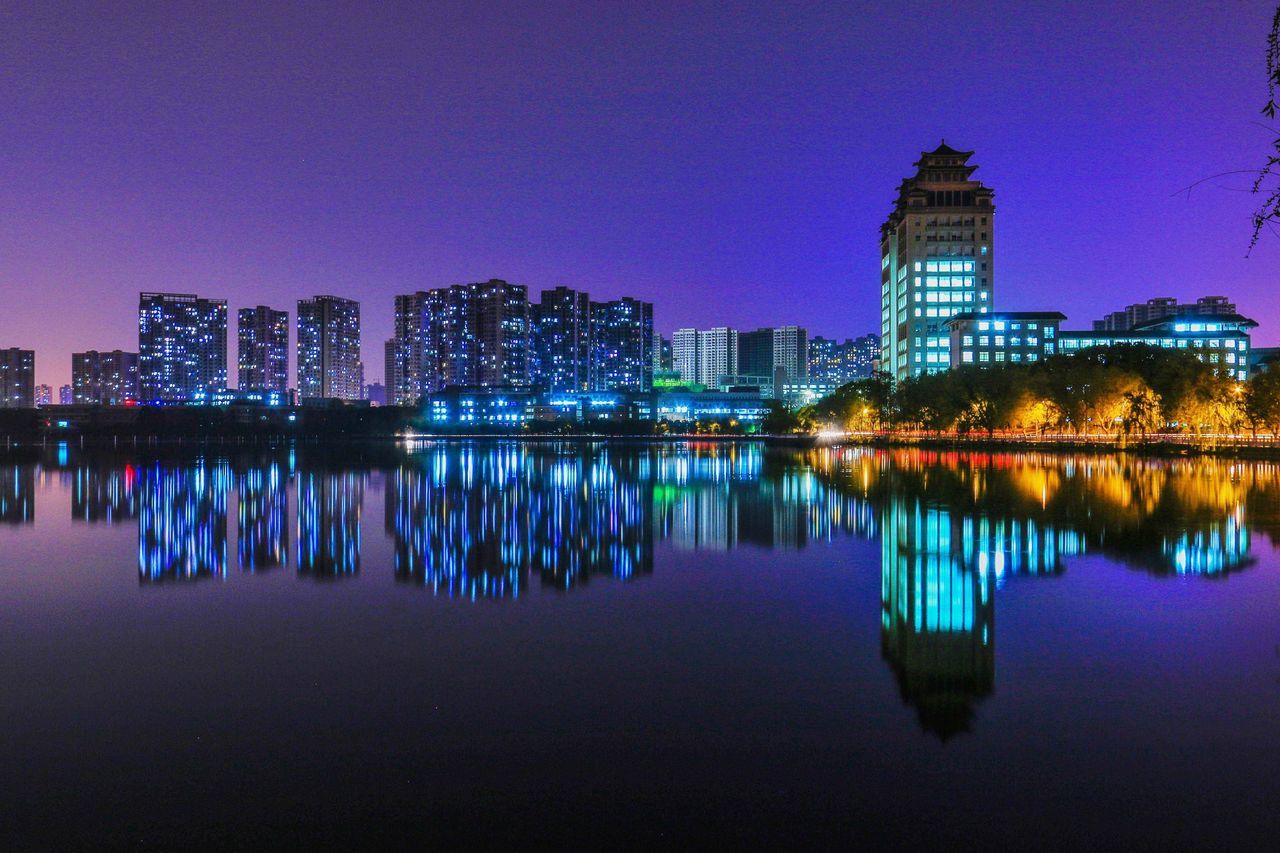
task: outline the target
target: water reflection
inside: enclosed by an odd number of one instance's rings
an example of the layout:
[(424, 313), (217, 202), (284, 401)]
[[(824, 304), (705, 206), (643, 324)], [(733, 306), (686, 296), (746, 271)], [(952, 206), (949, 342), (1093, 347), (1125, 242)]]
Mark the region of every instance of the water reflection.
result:
[(298, 477), (298, 525), (297, 570), (299, 574), (322, 579), (355, 575), (360, 569), (361, 540), (360, 520), (364, 496), (364, 474), (360, 472), (312, 471), (301, 472)]
[(1159, 577), (1222, 579), (1253, 565), (1251, 534), (1280, 540), (1280, 467), (1272, 463), (1023, 454), (975, 454), (857, 449), (781, 451), (750, 444), (629, 445), (445, 443), (348, 464), (287, 450), (250, 458), (78, 459), (64, 448), (39, 464), (0, 465), (0, 521), (24, 525), (34, 520), (37, 470), (61, 478), (71, 494), (71, 518), (93, 524), (137, 523), (139, 580), (145, 583), (227, 576), (229, 496), (236, 498), (235, 546), (240, 569), (250, 573), (288, 564), (292, 520), (297, 575), (308, 578), (348, 578), (361, 572), (363, 507), (366, 489), (381, 496), (390, 563), (374, 567), (401, 584), (468, 599), (515, 599), (535, 587), (571, 592), (598, 578), (624, 582), (653, 575), (659, 545), (678, 552), (661, 570), (674, 572), (689, 564), (689, 552), (750, 548), (795, 552), (846, 536), (879, 540), (881, 654), (923, 729), (945, 739), (971, 728), (981, 702), (996, 689), (996, 600), (1005, 584), (1057, 578), (1078, 555), (1094, 554)]
[(35, 490), (35, 469), (31, 466), (16, 464), (1, 464), (0, 469), (0, 523), (19, 525), (34, 522), (35, 506), (34, 496)]
[(191, 465), (154, 464), (142, 468), (140, 474), (138, 528), (138, 570), (142, 582), (200, 579), (225, 576), (227, 556), (227, 502), (231, 478), (227, 463), (202, 459)]

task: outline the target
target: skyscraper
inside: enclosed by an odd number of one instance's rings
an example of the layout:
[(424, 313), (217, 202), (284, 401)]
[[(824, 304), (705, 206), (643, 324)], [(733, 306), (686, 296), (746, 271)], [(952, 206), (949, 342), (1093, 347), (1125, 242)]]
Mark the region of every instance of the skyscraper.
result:
[(587, 293), (561, 286), (542, 292), (538, 303), (532, 307), (532, 333), (534, 360), (533, 380), (538, 386), (551, 391), (585, 391), (591, 389), (593, 360), (592, 343), (593, 306)]
[(227, 302), (221, 299), (204, 299), (192, 294), (140, 293), (139, 322), (139, 370), (141, 397), (144, 402), (191, 400), (208, 393), (227, 388)]
[(963, 312), (986, 313), (992, 309), (993, 277), (993, 191), (971, 177), (977, 166), (967, 163), (974, 152), (957, 151), (944, 143), (932, 152), (922, 152), (915, 175), (899, 184), (896, 205), (881, 228), (882, 368), (898, 381), (925, 372), (945, 371), (950, 365), (950, 340), (944, 324), (953, 314)]
[(238, 387), (242, 390), (274, 391), (284, 394), (288, 391), (288, 341), (289, 313), (260, 305), (254, 308), (243, 308), (238, 313)]
[(80, 404), (105, 405), (122, 405), (140, 399), (139, 354), (116, 350), (109, 352), (90, 351), (72, 354), (72, 378), (73, 402)]
[(35, 404), (35, 356), (34, 351), (17, 348), (0, 349), (0, 408), (32, 408)]
[(360, 400), (363, 392), (363, 374), (360, 358), (360, 307), (358, 302), (333, 296), (317, 296), (298, 302), (297, 335), (297, 368), (298, 394), (301, 399), (323, 399)]
[(649, 391), (653, 384), (653, 305), (649, 303), (627, 297), (619, 300), (591, 303), (593, 350), (592, 364), (594, 375), (592, 385), (598, 390)]
[(699, 381), (699, 365), (698, 330), (690, 328), (676, 330), (672, 335), (672, 369), (679, 374), (682, 381), (689, 383), (695, 383)]
[(697, 382), (713, 388), (719, 385), (721, 377), (736, 375), (738, 371), (738, 331), (725, 327), (697, 331)]
[(389, 395), (398, 404), (410, 404), (423, 395), (457, 385), (516, 386), (529, 384), (532, 359), (530, 355), (531, 319), (526, 287), (497, 280), (481, 283), (458, 285), (401, 296), (396, 299), (396, 336), (387, 344)]

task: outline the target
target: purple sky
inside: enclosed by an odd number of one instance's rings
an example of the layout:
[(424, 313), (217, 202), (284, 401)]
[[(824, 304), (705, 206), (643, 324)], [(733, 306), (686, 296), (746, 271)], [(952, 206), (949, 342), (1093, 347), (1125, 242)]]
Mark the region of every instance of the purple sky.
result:
[(39, 382), (67, 383), (73, 349), (136, 348), (136, 293), (148, 288), (227, 297), (232, 310), (261, 302), (295, 312), (298, 297), (326, 292), (363, 301), (366, 375), (379, 379), (395, 293), (499, 276), (537, 290), (559, 284), (654, 301), (657, 327), (802, 323), (814, 334), (848, 337), (878, 328), (877, 229), (918, 152), (940, 141), (977, 151), (978, 176), (997, 191), (997, 307), (1062, 309), (1075, 327), (1126, 303), (1160, 295), (1227, 294), (1260, 323), (1256, 343), (1280, 343), (1280, 238), (1270, 235), (1245, 259), (1254, 198), (1241, 175), (1176, 196), (1199, 178), (1260, 164), (1271, 136), (1257, 124), (1264, 99), (1264, 38), (1275, 3), (1133, 4), (819, 4), (654, 2), (489, 4), (473, 3), (349, 4), (128, 4), (7, 6), (0, 14), (0, 346), (36, 347)]

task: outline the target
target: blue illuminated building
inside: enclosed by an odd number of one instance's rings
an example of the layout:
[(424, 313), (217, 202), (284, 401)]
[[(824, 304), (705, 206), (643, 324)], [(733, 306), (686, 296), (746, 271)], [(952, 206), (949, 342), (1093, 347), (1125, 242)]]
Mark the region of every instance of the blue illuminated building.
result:
[(227, 388), (227, 304), (225, 300), (200, 298), (194, 294), (140, 293), (139, 310), (139, 380), (142, 400), (149, 403), (190, 401), (202, 393), (208, 394)]

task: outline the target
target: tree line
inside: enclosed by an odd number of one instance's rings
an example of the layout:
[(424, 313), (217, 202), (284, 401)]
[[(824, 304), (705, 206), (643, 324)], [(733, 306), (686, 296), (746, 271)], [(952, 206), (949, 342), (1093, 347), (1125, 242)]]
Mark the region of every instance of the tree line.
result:
[(1244, 383), (1185, 351), (1132, 345), (1089, 349), (1072, 356), (1057, 355), (1040, 362), (982, 367), (967, 365), (894, 383), (885, 373), (848, 383), (814, 405), (790, 413), (773, 408), (764, 427), (769, 432), (813, 432), (825, 429), (856, 431), (920, 431), (974, 435), (1067, 433), (1097, 437), (1144, 436), (1150, 433), (1216, 434), (1225, 433), (1280, 434), (1280, 371), (1262, 371)]

